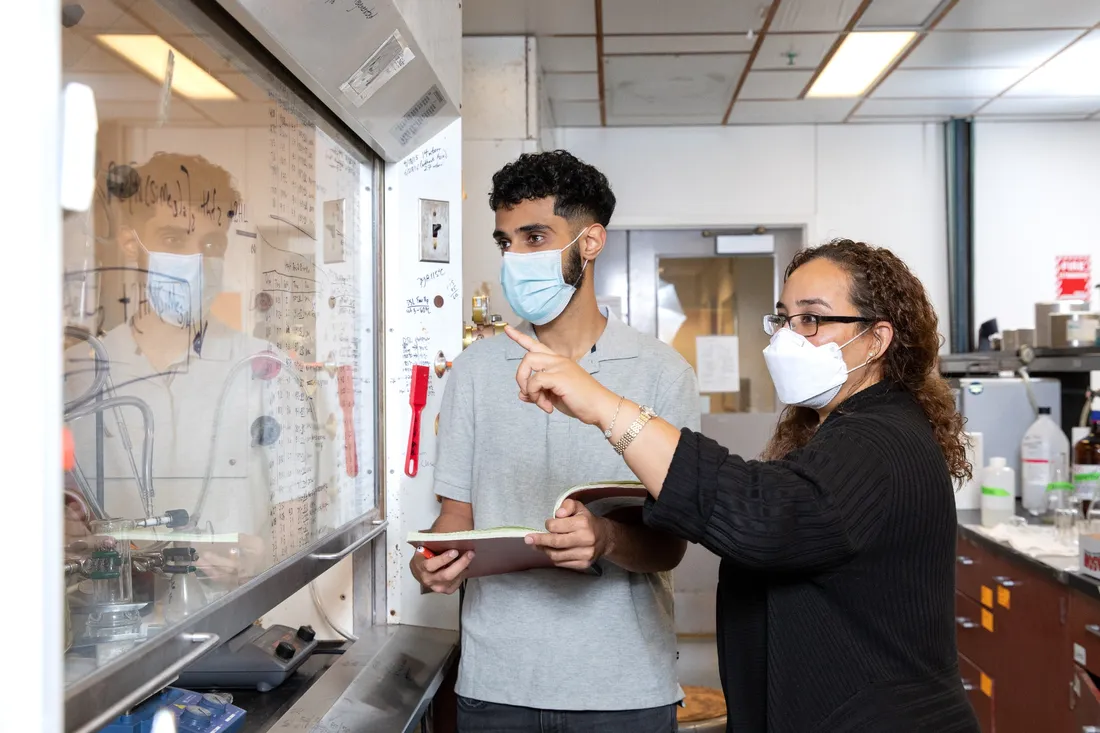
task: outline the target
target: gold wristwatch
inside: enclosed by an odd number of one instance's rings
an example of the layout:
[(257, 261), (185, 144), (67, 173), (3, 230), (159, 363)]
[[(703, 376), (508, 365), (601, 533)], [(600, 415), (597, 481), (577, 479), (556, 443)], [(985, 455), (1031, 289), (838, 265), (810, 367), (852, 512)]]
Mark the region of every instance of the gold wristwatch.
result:
[(640, 408), (640, 413), (627, 430), (613, 446), (615, 450), (619, 455), (623, 455), (625, 451), (629, 446), (637, 437), (648, 422), (653, 418), (657, 416), (655, 412), (647, 406), (642, 405)]

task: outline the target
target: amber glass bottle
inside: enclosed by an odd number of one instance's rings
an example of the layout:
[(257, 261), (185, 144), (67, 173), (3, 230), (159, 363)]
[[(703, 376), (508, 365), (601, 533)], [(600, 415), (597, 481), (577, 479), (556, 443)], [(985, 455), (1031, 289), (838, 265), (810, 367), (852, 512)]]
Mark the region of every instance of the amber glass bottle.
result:
[(1092, 421), (1090, 434), (1083, 438), (1074, 445), (1074, 458), (1073, 481), (1075, 493), (1080, 502), (1082, 512), (1086, 517), (1092, 501), (1100, 497), (1100, 421)]

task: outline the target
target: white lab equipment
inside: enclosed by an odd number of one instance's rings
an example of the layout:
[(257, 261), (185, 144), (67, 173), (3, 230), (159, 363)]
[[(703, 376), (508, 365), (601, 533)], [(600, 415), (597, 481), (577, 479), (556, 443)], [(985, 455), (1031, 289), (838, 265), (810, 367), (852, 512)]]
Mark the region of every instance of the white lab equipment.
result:
[(1002, 457), (993, 457), (982, 475), (981, 524), (986, 527), (992, 527), (1010, 520), (1015, 516), (1015, 473), (1012, 468), (1008, 467), (1006, 459)]
[(1051, 408), (1040, 406), (1038, 417), (1025, 433), (1020, 448), (1021, 460), (1020, 473), (1022, 502), (1025, 509), (1034, 516), (1041, 515), (1046, 508), (1046, 494), (1048, 485), (1052, 482), (1053, 469), (1058, 461), (1062, 462), (1061, 469), (1068, 472), (1068, 466), (1065, 462), (1069, 453), (1069, 441), (1061, 429), (1051, 418)]

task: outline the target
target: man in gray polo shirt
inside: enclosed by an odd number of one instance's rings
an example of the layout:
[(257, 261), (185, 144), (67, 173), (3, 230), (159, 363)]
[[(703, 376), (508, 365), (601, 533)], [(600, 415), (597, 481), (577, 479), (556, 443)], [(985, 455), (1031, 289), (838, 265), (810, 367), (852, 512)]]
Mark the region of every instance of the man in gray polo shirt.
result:
[[(567, 487), (595, 481), (636, 479), (597, 430), (516, 400), (515, 370), (526, 352), (508, 338), (492, 338), (474, 343), (455, 361), (442, 403), (435, 486), (442, 508), (432, 530), (442, 532), (504, 525), (543, 526), (552, 533), (541, 546), (559, 567), (469, 580), (463, 602), (462, 654), (457, 687), (461, 733), (541, 731), (598, 733), (662, 733), (676, 730), (675, 704), (683, 697), (676, 679), (671, 572), (683, 556), (685, 543), (643, 526), (593, 517), (583, 506), (569, 501), (554, 519), (545, 516), (557, 496)], [(503, 254), (501, 282), (512, 309), (527, 321), (520, 328), (561, 354), (570, 354), (608, 388), (649, 406), (672, 424), (698, 429), (698, 389), (692, 368), (670, 346), (638, 332), (598, 308), (591, 270), (604, 244), (615, 201), (605, 176), (564, 151), (523, 155), (494, 175), (490, 204), (496, 213), (495, 239)], [(420, 582), (436, 592), (453, 593), (460, 585), (472, 554), (449, 553), (428, 559), (417, 553), (411, 569)]]

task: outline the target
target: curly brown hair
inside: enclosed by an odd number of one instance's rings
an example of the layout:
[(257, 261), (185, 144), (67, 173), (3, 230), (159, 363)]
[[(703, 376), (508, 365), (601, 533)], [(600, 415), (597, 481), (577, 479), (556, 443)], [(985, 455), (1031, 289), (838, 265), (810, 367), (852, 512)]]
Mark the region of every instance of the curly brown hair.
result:
[[(815, 259), (827, 259), (848, 273), (850, 284), (849, 299), (863, 318), (889, 322), (894, 328), (894, 337), (882, 360), (883, 378), (910, 392), (933, 427), (934, 436), (942, 451), (950, 474), (957, 479), (970, 479), (973, 471), (966, 457), (967, 440), (963, 431), (964, 424), (948, 382), (938, 373), (938, 354), (941, 342), (938, 330), (938, 319), (923, 285), (903, 261), (889, 250), (840, 238), (827, 244), (802, 250), (794, 258), (785, 272), (784, 281), (801, 266)], [(766, 460), (778, 459), (807, 444), (817, 430), (819, 419), (817, 411), (804, 407), (787, 406), (763, 455)]]

